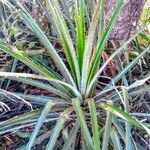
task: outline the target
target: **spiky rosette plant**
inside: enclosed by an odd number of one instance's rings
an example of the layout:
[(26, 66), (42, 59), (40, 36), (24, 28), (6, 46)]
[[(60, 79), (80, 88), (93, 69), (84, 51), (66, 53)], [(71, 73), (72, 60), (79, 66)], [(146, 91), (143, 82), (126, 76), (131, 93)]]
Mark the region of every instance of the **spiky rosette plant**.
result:
[[(35, 125), (34, 129), (29, 139), (28, 143), (21, 148), (22, 149), (30, 150), (35, 144), (41, 134), (39, 131), (45, 121), (51, 125), (50, 132), (47, 137), (49, 140), (46, 146), (46, 150), (57, 149), (59, 148), (64, 150), (80, 148), (83, 149), (92, 149), (96, 150), (100, 149), (105, 150), (112, 147), (120, 150), (125, 146), (127, 150), (136, 149), (136, 145), (132, 137), (131, 130), (133, 128), (137, 128), (146, 132), (150, 136), (150, 129), (135, 118), (130, 115), (129, 96), (133, 89), (137, 88), (146, 82), (149, 78), (142, 79), (141, 82), (137, 81), (128, 85), (120, 82), (135, 64), (149, 51), (149, 47), (143, 50), (142, 53), (126, 66), (117, 74), (111, 80), (106, 87), (97, 92), (98, 79), (105, 68), (116, 55), (124, 50), (127, 45), (137, 36), (140, 31), (134, 35), (112, 54), (104, 63), (100, 63), (105, 47), (118, 16), (124, 4), (122, 0), (118, 0), (108, 24), (104, 26), (104, 0), (98, 0), (95, 4), (88, 6), (91, 1), (79, 0), (74, 2), (72, 15), (71, 16), (68, 7), (63, 10), (57, 0), (45, 0), (46, 4), (47, 15), (56, 32), (59, 43), (63, 50), (67, 63), (64, 63), (63, 58), (61, 58), (56, 49), (42, 30), (31, 16), (23, 5), (17, 1), (17, 8), (14, 6), (10, 6), (14, 9), (18, 9), (17, 14), (34, 33), (38, 37), (40, 42), (47, 51), (54, 62), (60, 73), (59, 75), (51, 69), (44, 67), (34, 60), (26, 53), (23, 51), (17, 50), (17, 48), (8, 44), (4, 41), (0, 40), (0, 49), (23, 62), (34, 70), (37, 74), (0, 72), (0, 76), (1, 76), (40, 88), (48, 91), (54, 95), (51, 99), (47, 99), (35, 97), (34, 100), (42, 102), (45, 106), (43, 108), (37, 109), (0, 123), (0, 135), (26, 126)], [(119, 86), (115, 86), (117, 82)], [(5, 2), (9, 5), (10, 3)]]

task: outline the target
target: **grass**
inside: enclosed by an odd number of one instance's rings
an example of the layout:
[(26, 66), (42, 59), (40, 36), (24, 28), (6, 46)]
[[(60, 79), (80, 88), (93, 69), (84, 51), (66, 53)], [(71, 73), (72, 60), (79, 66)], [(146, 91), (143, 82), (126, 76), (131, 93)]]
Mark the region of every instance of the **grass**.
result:
[[(114, 41), (109, 41), (109, 38), (115, 23), (124, 5), (123, 0), (118, 0), (116, 7), (113, 12), (108, 24), (104, 26), (104, 2), (103, 0), (89, 6), (89, 1), (79, 0), (74, 3), (66, 10), (67, 4), (62, 0), (62, 6), (57, 0), (53, 1), (46, 0), (45, 10), (53, 30), (55, 37), (53, 38), (43, 31), (37, 23), (32, 17), (27, 7), (26, 7), (16, 0), (14, 5), (9, 3), (9, 1), (5, 1), (5, 7), (9, 10), (15, 12), (14, 17), (17, 16), (30, 35), (34, 34), (40, 45), (47, 53), (46, 62), (53, 62), (54, 66), (53, 68), (49, 65), (44, 65), (32, 56), (31, 52), (29, 53), (21, 46), (16, 45), (3, 39), (0, 40), (0, 48), (3, 52), (8, 54), (25, 65), (23, 69), (28, 66), (28, 71), (26, 74), (22, 69), (19, 73), (17, 64), (13, 62), (13, 68), (12, 72), (4, 71), (0, 71), (0, 76), (7, 79), (16, 81), (36, 87), (48, 92), (48, 96), (37, 95), (33, 96), (27, 94), (15, 93), (12, 97), (22, 100), (31, 110), (0, 122), (0, 135), (11, 133), (17, 134), (26, 127), (33, 127), (33, 131), (26, 135), (24, 142), (20, 141), (20, 146), (14, 148), (30, 150), (35, 146), (49, 150), (54, 149), (100, 149), (104, 150), (111, 149), (131, 149), (136, 150), (139, 145), (134, 135), (141, 133), (150, 136), (149, 122), (142, 122), (140, 118), (136, 118), (131, 113), (136, 113), (133, 108), (134, 100), (139, 90), (149, 90), (149, 74), (147, 70), (141, 78), (133, 75), (134, 69), (138, 68), (142, 73), (144, 57), (149, 53), (150, 46), (140, 46), (140, 52), (136, 55), (134, 59), (129, 60), (129, 52), (130, 44), (137, 48), (136, 38), (139, 34), (143, 34), (146, 30), (147, 26), (142, 27), (132, 36), (126, 41), (124, 41), (116, 46)], [(109, 42), (112, 42), (111, 51), (107, 54), (107, 46)], [(46, 132), (49, 136), (40, 140), (40, 144), (36, 144), (41, 135), (45, 137)], [(4, 102), (0, 104), (3, 109), (7, 107)], [(107, 73), (111, 70), (117, 72), (109, 75)], [(62, 49), (63, 56), (58, 52), (58, 48)], [(0, 91), (2, 93), (8, 94), (6, 89)], [(105, 62), (104, 54), (109, 57)], [(111, 66), (113, 64), (118, 68), (117, 70)], [(100, 84), (101, 79), (106, 86)], [(34, 45), (29, 47), (39, 47)], [(120, 57), (123, 56), (125, 60)], [(25, 35), (21, 33), (23, 37)], [(31, 41), (36, 43), (37, 41)]]

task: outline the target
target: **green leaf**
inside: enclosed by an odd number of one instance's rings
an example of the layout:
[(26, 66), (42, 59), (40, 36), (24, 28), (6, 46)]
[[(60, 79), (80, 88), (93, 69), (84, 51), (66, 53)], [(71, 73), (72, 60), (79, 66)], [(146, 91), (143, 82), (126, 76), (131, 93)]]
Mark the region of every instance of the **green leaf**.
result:
[[(127, 121), (125, 125), (126, 127), (126, 138), (125, 136), (126, 142), (126, 150), (131, 150), (132, 149), (131, 146), (132, 145), (131, 142), (131, 127), (129, 123)], [(126, 87), (122, 86), (121, 88), (123, 93), (124, 104), (125, 110), (126, 113), (130, 113), (129, 110), (129, 98), (128, 91)]]
[[(38, 88), (46, 90), (50, 92), (51, 93), (53, 93), (65, 99), (70, 99), (70, 97), (68, 95), (57, 88), (55, 88), (55, 87), (40, 81), (31, 79), (27, 78), (29, 79), (17, 77), (6, 76), (7, 78), (13, 80), (24, 83), (30, 85), (38, 87)], [(1, 73), (0, 71), (0, 75), (1, 77)], [(6, 74), (7, 76), (7, 73)]]
[(145, 130), (148, 134), (149, 136), (150, 134), (150, 129), (148, 128), (139, 121), (138, 120), (134, 118), (130, 115), (117, 107), (118, 106), (102, 103), (95, 106), (99, 107), (105, 109), (105, 110), (110, 112), (121, 118), (126, 121), (132, 125), (133, 125), (141, 129)]
[(4, 127), (5, 126), (12, 125), (13, 127), (13, 124), (18, 123), (22, 124), (20, 123), (26, 120), (29, 120), (38, 116), (41, 112), (41, 110), (39, 109), (36, 110), (33, 110), (29, 112), (27, 112), (21, 115), (17, 116), (14, 117), (5, 121), (0, 122), (0, 128)]
[(73, 100), (72, 98), (73, 107), (75, 111), (80, 124), (82, 133), (86, 142), (87, 146), (89, 149), (93, 149), (93, 144), (91, 136), (89, 131), (87, 125), (83, 112), (81, 108), (79, 99), (78, 98), (74, 98)]
[(45, 119), (47, 115), (53, 106), (57, 104), (59, 102), (53, 102), (51, 101), (47, 103), (44, 108), (39, 118), (37, 123), (36, 124), (36, 125), (33, 131), (28, 143), (26, 147), (27, 150), (30, 150), (32, 148), (32, 144), (33, 145), (37, 135), (38, 135), (38, 133), (43, 123), (43, 122)]
[(121, 71), (112, 79), (111, 83), (110, 83), (99, 93), (94, 97), (96, 101), (97, 100), (98, 100), (100, 96), (104, 94), (104, 91), (110, 89), (112, 82), (115, 84), (117, 82), (132, 68), (148, 51), (149, 53), (150, 47), (148, 47), (138, 56), (129, 64)]
[(113, 116), (112, 120), (113, 124), (117, 130), (123, 141), (125, 142), (125, 132), (124, 128), (121, 123), (117, 120), (117, 116)]
[[(57, 86), (63, 88), (63, 90), (65, 90), (65, 92), (68, 92), (66, 93), (71, 92), (67, 90), (69, 89), (65, 89), (67, 88), (69, 88), (74, 94), (70, 96), (72, 97), (76, 95), (76, 96), (80, 98), (81, 101), (82, 99), (81, 95), (78, 90), (71, 85), (60, 80), (55, 79), (50, 77), (47, 77), (39, 75), (26, 73), (20, 73), (4, 72), (0, 72), (0, 76), (3, 76), (7, 78), (8, 76), (11, 77), (15, 78), (20, 77), (20, 78), (22, 77), (28, 79), (28, 78), (31, 79), (37, 79), (44, 80), (52, 82), (57, 83)], [(64, 89), (62, 86), (66, 87)]]
[[(114, 148), (114, 150), (123, 150), (122, 146), (120, 145), (122, 145), (120, 141), (120, 137), (118, 135), (115, 130), (112, 129), (110, 133), (112, 142), (113, 142)], [(131, 150), (131, 149), (130, 148), (130, 150)]]
[(150, 48), (150, 47), (148, 47), (137, 57), (129, 64), (121, 71), (120, 70), (119, 74), (112, 79), (114, 83), (115, 83), (121, 79), (134, 65), (148, 52), (149, 52)]
[(108, 40), (112, 30), (113, 26), (117, 20), (118, 17), (123, 6), (123, 0), (118, 0), (117, 5), (116, 3), (116, 7), (112, 16), (111, 17), (111, 18), (102, 36), (100, 39), (100, 41), (98, 43), (96, 51), (94, 54), (93, 58), (92, 59), (93, 62), (90, 67), (91, 67), (91, 68), (88, 80), (88, 84), (90, 83), (92, 79), (98, 68), (100, 61), (101, 56), (104, 50), (104, 48), (106, 44), (107, 40)]
[(67, 109), (62, 113), (61, 113), (53, 130), (53, 132), (47, 145), (46, 150), (53, 150), (56, 143), (56, 141), (60, 133), (60, 132), (62, 129), (66, 120), (67, 120), (70, 114), (73, 110), (73, 108), (71, 107)]
[(67, 81), (73, 85), (75, 88), (75, 83), (69, 71), (64, 63), (60, 57), (57, 52), (52, 45), (46, 36), (41, 29), (37, 24), (35, 21), (25, 9), (22, 5), (22, 9), (25, 11), (19, 11), (18, 14), (26, 23), (29, 27), (36, 35), (39, 39), (40, 41), (49, 53), (51, 58), (52, 58), (56, 65), (64, 76), (65, 78), (66, 76)]
[(40, 65), (34, 61), (29, 58), (28, 57), (25, 53), (25, 52), (23, 53), (18, 50), (17, 49), (12, 47), (8, 44), (0, 40), (0, 49), (1, 49), (5, 52), (18, 59), (35, 70), (40, 73), (48, 77), (54, 78), (55, 79), (57, 78), (52, 72), (48, 70), (44, 67)]
[(100, 68), (95, 74), (93, 78), (87, 88), (86, 94), (86, 98), (87, 96), (90, 92), (91, 89), (93, 85), (96, 81), (99, 76), (105, 68), (116, 55), (122, 51), (123, 51), (126, 46), (130, 43), (131, 43), (132, 40), (136, 38), (135, 37), (139, 35), (139, 33), (140, 33), (146, 28), (143, 27), (142, 29), (136, 32), (136, 34), (135, 34), (128, 39), (121, 47), (116, 50), (115, 51), (107, 60)]
[(67, 60), (70, 66), (72, 74), (77, 83), (77, 85), (79, 85), (80, 79), (80, 75), (78, 63), (74, 47), (71, 37), (69, 33), (69, 30), (66, 23), (62, 13), (60, 10), (59, 5), (56, 1), (52, 2), (51, 1), (47, 1), (48, 7), (51, 13), (54, 24), (54, 27), (55, 25), (58, 32), (58, 35), (62, 46), (66, 56), (67, 56)]
[(84, 0), (77, 0), (79, 1), (75, 1), (75, 15), (76, 31), (76, 48), (78, 60), (80, 71), (80, 73), (82, 69), (83, 57), (85, 46), (85, 4)]
[(94, 145), (94, 149), (96, 150), (100, 149), (100, 141), (99, 128), (97, 116), (97, 113), (95, 105), (94, 99), (89, 99), (88, 101), (88, 105), (89, 107), (91, 120), (92, 128), (93, 137)]
[(101, 0), (101, 5), (100, 3), (101, 7), (100, 16), (99, 23), (99, 27), (98, 38), (98, 42), (102, 36), (104, 28), (104, 10), (105, 4), (105, 0)]
[[(3, 135), (11, 132), (15, 132), (19, 130), (20, 129), (24, 129), (26, 127), (34, 126), (37, 122), (39, 115), (37, 116), (34, 117), (36, 118), (31, 118), (24, 120), (20, 122), (16, 122), (16, 123), (4, 126), (1, 127), (0, 131), (0, 135)], [(50, 113), (45, 121), (44, 119), (44, 122), (49, 122), (51, 123), (56, 122), (57, 118), (57, 115), (55, 114), (51, 115)]]
[(75, 141), (77, 134), (77, 133), (79, 129), (79, 127), (80, 127), (78, 122), (76, 122), (70, 133), (70, 134), (63, 147), (62, 150), (70, 150), (71, 144)]
[[(111, 112), (109, 111), (107, 111), (106, 118), (106, 122), (104, 132), (102, 146), (102, 150), (107, 150), (108, 149), (110, 134), (112, 122), (112, 118), (113, 116)], [(109, 103), (111, 103), (110, 101)]]
[(72, 5), (70, 6), (68, 6), (68, 2), (65, 0), (60, 0), (62, 5), (61, 6), (64, 13), (63, 14), (64, 18), (68, 21), (68, 24), (71, 30), (71, 33), (74, 39), (75, 39), (76, 35), (75, 34), (75, 28), (73, 22), (72, 24), (72, 20), (71, 16), (72, 18), (72, 13), (70, 13), (70, 7), (72, 7)]
[(87, 84), (87, 82), (89, 71), (89, 67), (91, 62), (90, 61), (91, 58), (93, 53), (93, 48), (95, 35), (97, 23), (98, 23), (98, 19), (100, 14), (100, 3), (99, 1), (97, 5), (96, 5), (92, 19), (88, 33), (87, 39), (86, 43), (85, 48), (83, 59), (82, 73), (81, 82), (81, 92), (83, 96), (85, 93), (86, 88)]

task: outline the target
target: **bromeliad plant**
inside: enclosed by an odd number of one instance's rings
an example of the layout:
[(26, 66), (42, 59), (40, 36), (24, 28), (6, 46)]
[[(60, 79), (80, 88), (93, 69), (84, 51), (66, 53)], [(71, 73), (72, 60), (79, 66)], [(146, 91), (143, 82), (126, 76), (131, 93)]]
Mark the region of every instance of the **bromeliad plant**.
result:
[[(87, 5), (92, 1), (79, 0), (74, 2), (73, 13), (71, 16), (65, 1), (62, 1), (63, 7), (66, 6), (66, 9), (62, 10), (57, 0), (45, 0), (47, 13), (48, 17), (55, 29), (66, 58), (67, 63), (64, 62), (51, 42), (22, 4), (17, 1), (16, 2), (19, 7), (17, 14), (34, 33), (38, 37), (40, 42), (47, 51), (54, 62), (60, 73), (59, 75), (50, 69), (46, 68), (35, 61), (26, 53), (8, 44), (4, 41), (0, 40), (0, 49), (23, 62), (34, 70), (38, 74), (0, 72), (0, 76), (1, 76), (40, 88), (44, 89), (55, 95), (49, 99), (45, 100), (42, 97), (39, 101), (45, 104), (44, 108), (34, 110), (3, 122), (0, 122), (0, 133), (3, 134), (27, 126), (36, 124), (27, 144), (22, 147), (28, 150), (34, 146), (38, 138), (39, 132), (44, 122), (52, 123), (52, 131), (48, 135), (49, 141), (45, 148), (48, 150), (60, 148), (64, 150), (77, 148), (98, 150), (99, 149), (105, 150), (109, 147), (113, 147), (120, 150), (125, 146), (127, 150), (136, 149), (136, 144), (131, 134), (132, 125), (137, 128), (145, 130), (149, 136), (150, 134), (150, 129), (139, 121), (130, 115), (129, 99), (130, 93), (133, 89), (145, 83), (150, 78), (148, 77), (139, 82), (137, 81), (130, 85), (125, 84), (116, 87), (115, 84), (119, 81), (123, 79), (128, 71), (149, 51), (149, 47), (143, 50), (141, 54), (139, 55), (114, 77), (111, 80), (111, 81), (102, 91), (96, 92), (99, 77), (105, 68), (116, 55), (125, 49), (125, 48), (141, 31), (137, 33), (127, 41), (109, 57), (107, 61), (102, 64), (100, 63), (105, 47), (118, 16), (124, 4), (122, 0), (118, 0), (116, 7), (108, 24), (104, 26), (104, 0), (98, 0), (95, 4)], [(12, 9), (18, 9), (14, 5)], [(125, 144), (121, 144), (121, 138)], [(58, 142), (64, 143), (59, 146)], [(40, 99), (38, 98), (34, 98), (35, 101)], [(8, 1), (4, 1), (9, 5)], [(104, 110), (106, 111), (106, 115), (104, 114)], [(46, 83), (42, 81), (47, 81)]]

